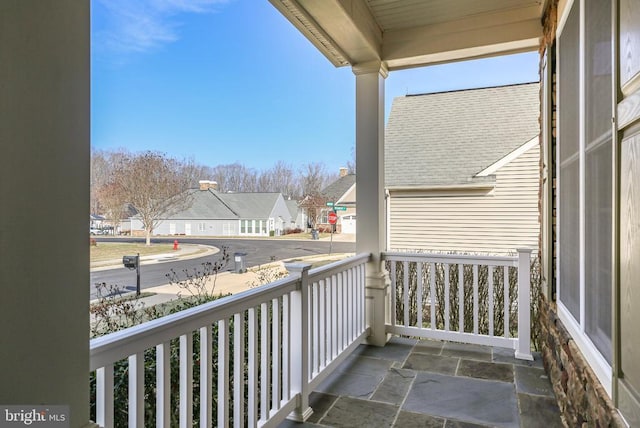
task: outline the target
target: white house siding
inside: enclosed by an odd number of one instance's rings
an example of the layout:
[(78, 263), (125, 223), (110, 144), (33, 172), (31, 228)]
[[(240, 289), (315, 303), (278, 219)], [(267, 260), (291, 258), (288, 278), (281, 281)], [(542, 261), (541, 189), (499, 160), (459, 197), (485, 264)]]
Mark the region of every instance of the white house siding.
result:
[(289, 210), (283, 197), (280, 195), (277, 199), (272, 210), (270, 214), (270, 219), (274, 219), (273, 224), (275, 234), (279, 235), (283, 234), (284, 230), (288, 228), (295, 227), (295, 218), (292, 218), (290, 210)]
[(419, 195), (406, 191), (391, 192), (390, 209), (390, 249), (396, 249), (502, 253), (511, 252), (522, 247), (537, 248), (539, 229), (538, 212), (539, 148), (537, 145), (500, 169), (496, 173), (496, 181), (494, 190), (473, 195), (468, 191), (457, 196), (433, 196)]
[[(238, 220), (234, 219), (226, 220), (208, 220), (190, 219), (186, 220), (182, 219), (175, 219), (171, 220), (164, 220), (154, 230), (154, 235), (170, 235), (209, 236), (236, 236), (239, 234), (238, 225)], [(134, 220), (134, 227), (142, 227), (140, 221)], [(186, 225), (190, 225), (190, 233), (189, 226)]]

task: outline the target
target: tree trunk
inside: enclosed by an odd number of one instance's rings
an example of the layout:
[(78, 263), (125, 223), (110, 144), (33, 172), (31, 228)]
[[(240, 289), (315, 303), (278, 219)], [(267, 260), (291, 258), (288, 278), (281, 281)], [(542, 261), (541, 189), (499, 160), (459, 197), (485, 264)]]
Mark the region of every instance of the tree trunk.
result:
[(146, 235), (146, 246), (150, 246), (151, 244), (150, 240), (151, 236), (152, 229), (151, 228), (147, 228), (145, 229)]

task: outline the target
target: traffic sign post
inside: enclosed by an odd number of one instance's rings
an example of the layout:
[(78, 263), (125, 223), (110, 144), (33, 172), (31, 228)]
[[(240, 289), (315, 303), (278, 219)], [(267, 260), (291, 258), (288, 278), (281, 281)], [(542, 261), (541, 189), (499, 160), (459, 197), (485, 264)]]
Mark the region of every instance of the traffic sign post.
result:
[(329, 254), (333, 253), (332, 252), (332, 240), (335, 226), (337, 222), (338, 218), (338, 217), (335, 211), (330, 211), (328, 214), (328, 221), (331, 225), (331, 232), (330, 249)]

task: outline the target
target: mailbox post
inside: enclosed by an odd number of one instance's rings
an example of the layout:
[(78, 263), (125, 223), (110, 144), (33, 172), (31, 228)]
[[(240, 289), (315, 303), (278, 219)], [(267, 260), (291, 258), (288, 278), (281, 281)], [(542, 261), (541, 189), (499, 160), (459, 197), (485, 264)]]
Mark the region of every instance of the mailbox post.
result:
[(139, 253), (135, 256), (123, 256), (123, 265), (129, 269), (136, 269), (136, 277), (137, 275), (136, 284), (136, 296), (140, 296), (140, 257)]

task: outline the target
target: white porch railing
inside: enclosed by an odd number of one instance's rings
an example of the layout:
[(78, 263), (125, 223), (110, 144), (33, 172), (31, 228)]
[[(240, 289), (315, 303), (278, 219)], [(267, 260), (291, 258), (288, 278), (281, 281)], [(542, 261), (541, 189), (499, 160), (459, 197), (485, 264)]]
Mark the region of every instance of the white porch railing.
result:
[(390, 304), (390, 322), (385, 326), (388, 333), (418, 337), (510, 348), (515, 350), (516, 358), (533, 360), (530, 347), (530, 249), (520, 249), (517, 257), (504, 257), (430, 254), (424, 253), (384, 253), (383, 258), (388, 262), (391, 281)]
[[(180, 427), (192, 427), (195, 417), (201, 427), (254, 426), (276, 426), (287, 417), (303, 420), (312, 413), (308, 403), (308, 395), (366, 338), (368, 329), (365, 322), (365, 266), (371, 255), (362, 254), (312, 270), (308, 264), (286, 265), (291, 274), (288, 278), (95, 339), (90, 342), (90, 370), (96, 371), (96, 422), (103, 427), (112, 427), (114, 423), (114, 405), (127, 407), (129, 427), (145, 426), (145, 407), (155, 408), (155, 426), (172, 427), (177, 412)], [(114, 366), (127, 364), (128, 381), (114, 385)], [(179, 354), (178, 385), (172, 384), (171, 368), (171, 354)], [(128, 385), (128, 403), (114, 403), (114, 388), (123, 388)], [(156, 376), (145, 364), (151, 358)], [(172, 392), (177, 390), (179, 397), (172, 397)], [(194, 339), (200, 345), (194, 350)]]

